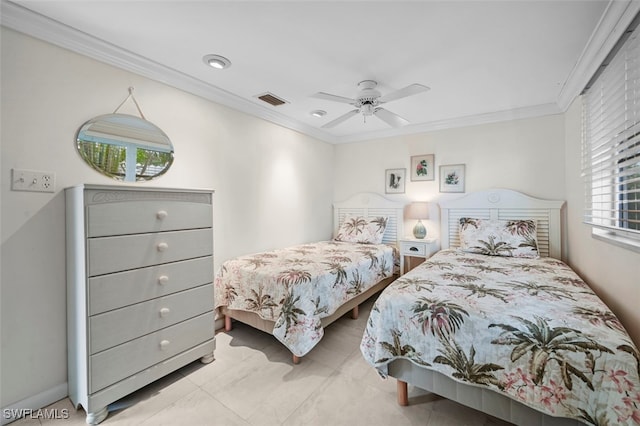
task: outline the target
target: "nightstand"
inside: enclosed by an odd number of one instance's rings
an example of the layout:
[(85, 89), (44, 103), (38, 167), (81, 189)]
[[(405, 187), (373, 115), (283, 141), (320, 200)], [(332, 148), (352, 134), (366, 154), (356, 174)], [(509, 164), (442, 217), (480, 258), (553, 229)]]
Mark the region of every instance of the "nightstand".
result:
[[(422, 258), (426, 260), (438, 251), (438, 247), (437, 240), (428, 238), (424, 239), (404, 238), (399, 240), (400, 250), (400, 266), (401, 274), (405, 274), (405, 257), (415, 257)], [(410, 262), (410, 259), (406, 260)]]

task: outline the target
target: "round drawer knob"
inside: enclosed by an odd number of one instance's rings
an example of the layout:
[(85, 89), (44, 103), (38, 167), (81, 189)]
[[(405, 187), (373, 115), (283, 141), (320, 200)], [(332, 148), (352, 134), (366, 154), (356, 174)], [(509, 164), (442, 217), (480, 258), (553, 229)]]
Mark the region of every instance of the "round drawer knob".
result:
[(156, 213), (156, 215), (157, 219), (161, 220), (165, 219), (168, 215), (167, 211), (161, 210)]
[(170, 309), (165, 307), (166, 308), (161, 308), (159, 312), (161, 317), (165, 317), (170, 313)]
[(158, 284), (163, 285), (167, 284), (169, 281), (169, 277), (165, 275), (158, 277)]
[(157, 245), (157, 250), (161, 252), (162, 252), (168, 249), (168, 244), (164, 242), (162, 242)]
[(160, 343), (160, 348), (163, 349), (167, 348), (169, 346), (170, 342), (171, 341), (166, 340), (162, 340)]

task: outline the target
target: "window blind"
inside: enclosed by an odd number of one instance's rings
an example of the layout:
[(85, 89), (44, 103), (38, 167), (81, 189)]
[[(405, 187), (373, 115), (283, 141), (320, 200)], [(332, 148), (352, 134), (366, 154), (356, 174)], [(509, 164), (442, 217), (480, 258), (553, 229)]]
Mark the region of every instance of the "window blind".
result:
[(603, 66), (599, 75), (593, 79), (590, 85), (583, 93), (583, 126), (582, 169), (585, 182), (585, 222), (599, 228), (604, 228), (627, 237), (640, 239), (640, 38), (637, 24), (627, 31), (626, 36)]

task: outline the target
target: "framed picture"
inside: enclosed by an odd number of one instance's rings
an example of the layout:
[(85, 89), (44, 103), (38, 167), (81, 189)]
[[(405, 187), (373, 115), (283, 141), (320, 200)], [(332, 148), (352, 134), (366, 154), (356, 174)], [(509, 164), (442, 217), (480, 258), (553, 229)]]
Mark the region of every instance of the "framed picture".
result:
[(385, 193), (404, 193), (405, 191), (406, 169), (400, 168), (402, 169), (387, 169), (385, 175)]
[(440, 192), (465, 192), (465, 164), (457, 164), (455, 165), (442, 165), (439, 167), (440, 175)]
[(433, 154), (427, 155), (411, 156), (411, 181), (426, 181), (435, 179), (435, 163)]

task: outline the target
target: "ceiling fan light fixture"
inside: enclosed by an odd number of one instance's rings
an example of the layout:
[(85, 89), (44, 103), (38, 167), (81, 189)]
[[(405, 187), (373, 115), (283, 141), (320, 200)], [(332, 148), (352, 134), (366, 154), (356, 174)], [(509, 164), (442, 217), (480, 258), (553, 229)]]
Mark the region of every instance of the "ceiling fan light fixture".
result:
[(367, 104), (363, 104), (360, 108), (360, 112), (365, 116), (372, 116), (374, 112), (374, 105), (370, 103), (365, 103)]
[(213, 68), (218, 69), (225, 69), (231, 66), (231, 61), (228, 59), (222, 56), (214, 54), (210, 54), (203, 57), (203, 62)]
[(322, 110), (313, 110), (315, 111), (311, 111), (310, 115), (314, 117), (320, 118), (326, 115), (327, 113), (326, 111)]

